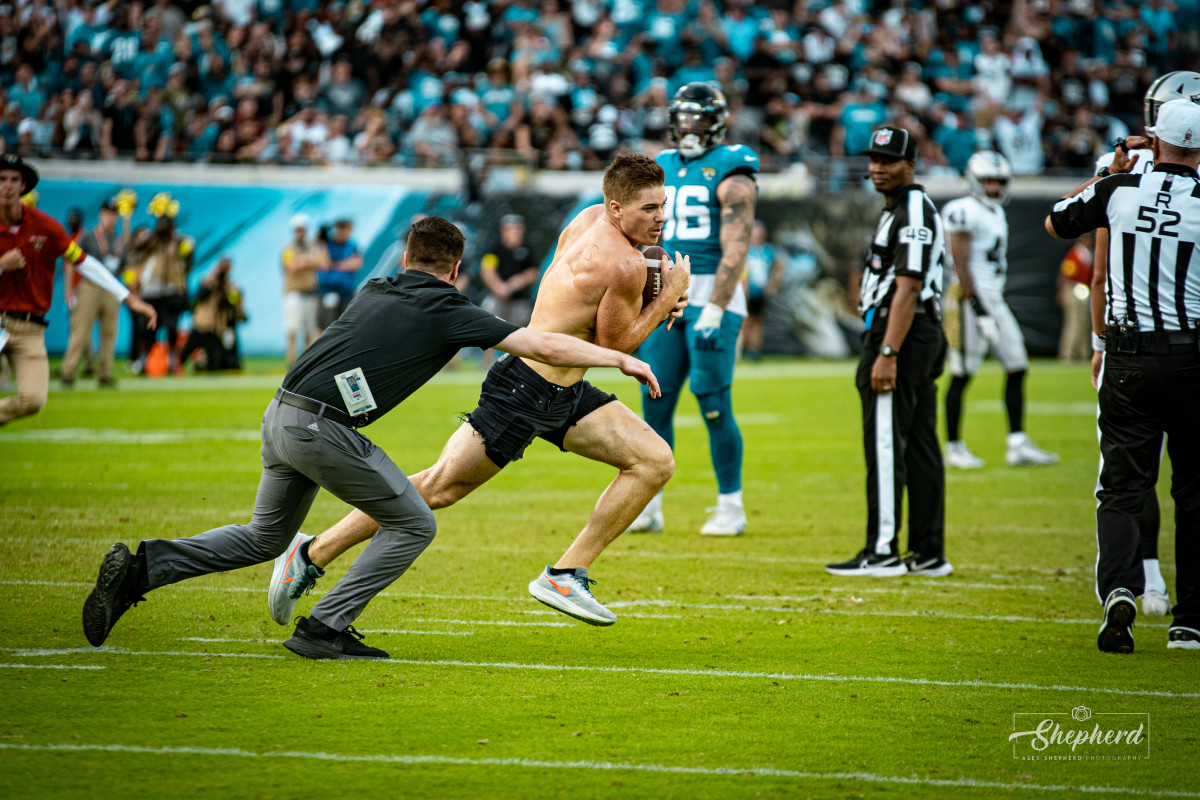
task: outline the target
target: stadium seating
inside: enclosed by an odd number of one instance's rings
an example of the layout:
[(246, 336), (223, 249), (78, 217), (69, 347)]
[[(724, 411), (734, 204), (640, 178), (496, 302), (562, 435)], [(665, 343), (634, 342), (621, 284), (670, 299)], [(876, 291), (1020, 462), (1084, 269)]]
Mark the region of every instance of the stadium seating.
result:
[(495, 162), (520, 161), (546, 169), (596, 169), (621, 147), (652, 151), (666, 143), (665, 105), (676, 88), (689, 80), (717, 80), (731, 101), (730, 139), (758, 147), (769, 170), (854, 153), (871, 126), (888, 119), (929, 134), (921, 158), (928, 172), (959, 170), (974, 148), (993, 146), (1007, 153), (1019, 173), (1086, 169), (1115, 136), (1140, 131), (1140, 97), (1156, 73), (1197, 66), (1200, 42), (1197, 25), (1176, 23), (1200, 18), (1200, 1), (1032, 0), (989, 6), (957, 2), (844, 0), (753, 3), (742, 0), (576, 0), (320, 2), (316, 0), (217, 0), (210, 6), (192, 2), (129, 3), (74, 0), (50, 6), (19, 0), (0, 11), (0, 35), (14, 46), (0, 50), (0, 145), (40, 157), (229, 163), (459, 166), (465, 151), (482, 151)]

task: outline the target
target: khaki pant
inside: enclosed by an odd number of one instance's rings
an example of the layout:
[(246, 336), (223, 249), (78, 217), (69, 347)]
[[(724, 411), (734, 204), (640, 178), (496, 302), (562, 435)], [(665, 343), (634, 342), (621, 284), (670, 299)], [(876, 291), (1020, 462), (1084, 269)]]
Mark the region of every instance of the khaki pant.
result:
[(88, 280), (81, 282), (76, 291), (77, 304), (70, 317), (69, 344), (61, 366), (61, 377), (66, 382), (74, 381), (76, 369), (81, 359), (86, 359), (91, 346), (93, 324), (99, 322), (100, 328), (100, 353), (95, 376), (101, 381), (111, 381), (120, 302), (110, 293)]
[(37, 413), (45, 406), (48, 394), (49, 372), (47, 353), (45, 345), (45, 327), (32, 322), (4, 318), (3, 322), (10, 337), (0, 355), (8, 359), (12, 366), (17, 386), (17, 394), (4, 398), (0, 403), (0, 425), (19, 418)]
[(1059, 358), (1064, 361), (1088, 360), (1091, 356), (1091, 338), (1092, 328), (1090, 299), (1081, 299), (1075, 295), (1074, 290), (1078, 284), (1070, 281), (1064, 281), (1060, 289), (1060, 301), (1063, 311), (1063, 325), (1060, 337)]

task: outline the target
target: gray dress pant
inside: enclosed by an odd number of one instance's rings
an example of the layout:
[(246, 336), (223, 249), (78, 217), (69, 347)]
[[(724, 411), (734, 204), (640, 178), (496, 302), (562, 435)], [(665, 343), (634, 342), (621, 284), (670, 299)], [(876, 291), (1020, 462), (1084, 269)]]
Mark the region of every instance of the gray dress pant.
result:
[(312, 413), (272, 400), (263, 417), (261, 458), (263, 469), (250, 524), (226, 525), (189, 538), (145, 541), (149, 587), (154, 589), (192, 577), (249, 566), (273, 560), (286, 549), (305, 518), (320, 487), (367, 514), (381, 527), (342, 579), (315, 606), (310, 616), (336, 630), (343, 630), (354, 621), (374, 596), (400, 577), (432, 541), (437, 530), (433, 513), (406, 477), (383, 450), (356, 431)]

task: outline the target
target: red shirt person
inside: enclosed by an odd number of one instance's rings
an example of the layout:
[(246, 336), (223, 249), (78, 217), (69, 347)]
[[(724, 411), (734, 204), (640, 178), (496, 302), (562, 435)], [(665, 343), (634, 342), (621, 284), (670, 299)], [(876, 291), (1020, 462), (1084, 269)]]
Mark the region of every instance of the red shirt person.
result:
[(138, 296), (129, 292), (100, 262), (84, 253), (56, 220), (41, 211), (22, 205), (21, 198), (38, 183), (38, 173), (15, 154), (0, 155), (0, 356), (9, 359), (16, 377), (17, 394), (0, 400), (0, 424), (39, 412), (44, 406), (48, 395), (49, 369), (44, 337), (45, 317), (51, 305), (56, 262), (60, 257), (77, 268), (84, 276), (120, 299), (134, 312), (148, 316), (152, 328), (157, 323), (153, 309)]

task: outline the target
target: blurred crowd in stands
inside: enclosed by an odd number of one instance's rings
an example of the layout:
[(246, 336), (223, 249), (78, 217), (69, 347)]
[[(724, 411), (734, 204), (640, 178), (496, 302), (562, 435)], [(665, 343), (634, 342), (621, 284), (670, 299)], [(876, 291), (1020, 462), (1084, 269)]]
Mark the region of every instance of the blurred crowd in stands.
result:
[(1021, 175), (1057, 168), (1087, 170), (1114, 137), (1141, 131), (1141, 96), (1157, 73), (1200, 65), (1200, 0), (996, 0), (990, 4), (940, 0), (381, 0), (214, 0), (211, 5), (167, 0), (19, 0), (0, 6), (0, 146), (31, 156), (227, 163), (455, 166), (467, 149), (550, 169), (598, 169), (623, 146), (651, 152), (666, 144), (668, 102), (678, 86), (695, 79), (719, 82), (731, 104), (729, 140), (756, 146), (769, 170), (859, 151), (873, 127), (887, 120), (924, 132), (922, 160), (927, 170), (960, 170), (976, 148), (996, 146)]

